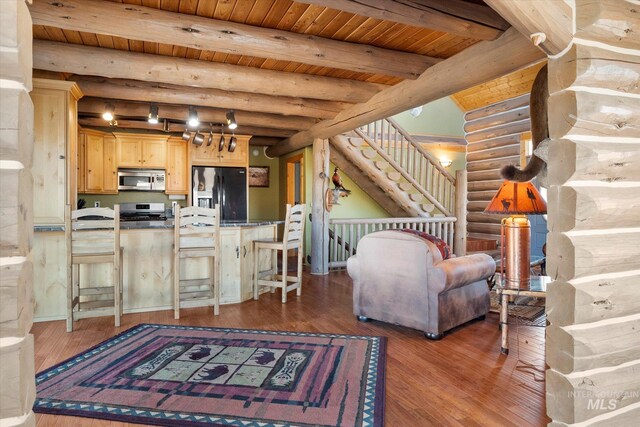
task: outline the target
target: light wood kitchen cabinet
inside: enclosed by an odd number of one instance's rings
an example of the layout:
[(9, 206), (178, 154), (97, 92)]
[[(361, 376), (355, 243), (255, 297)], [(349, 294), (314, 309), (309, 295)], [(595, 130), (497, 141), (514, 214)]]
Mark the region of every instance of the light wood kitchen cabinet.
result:
[(117, 167), (122, 168), (154, 168), (161, 169), (165, 168), (167, 159), (167, 144), (168, 136), (144, 135), (126, 134), (114, 133), (116, 138), (117, 162)]
[(189, 175), (188, 170), (187, 143), (181, 138), (170, 138), (167, 144), (166, 184), (166, 188), (165, 192), (168, 194), (187, 194), (189, 191), (189, 184), (188, 179)]
[(86, 133), (85, 136), (85, 151), (86, 173), (86, 193), (98, 193), (102, 192), (103, 184), (104, 143), (102, 134)]
[(105, 135), (103, 139), (103, 151), (104, 155), (103, 172), (103, 185), (102, 192), (106, 194), (118, 194), (118, 181), (116, 157), (116, 140), (114, 136), (110, 135)]
[(64, 223), (65, 204), (69, 204), (75, 207), (77, 194), (77, 168), (76, 164), (77, 154), (77, 100), (82, 97), (82, 93), (76, 83), (72, 82), (34, 78), (31, 96), (34, 106), (34, 144), (32, 170), (33, 182), (33, 224), (39, 225)]
[(79, 133), (78, 156), (78, 182), (84, 183), (82, 188), (79, 184), (78, 193), (97, 194), (117, 194), (118, 190), (116, 156), (116, 150), (115, 137), (106, 133), (88, 129), (81, 129)]
[(77, 193), (81, 194), (86, 192), (86, 169), (85, 146), (85, 136), (83, 133), (79, 133), (78, 138), (78, 145), (77, 152), (78, 152), (76, 173), (77, 179)]
[(231, 135), (225, 133), (225, 145), (222, 151), (218, 151), (218, 145), (220, 138), (220, 134), (214, 134), (213, 142), (209, 147), (205, 144), (198, 146), (189, 143), (190, 158), (193, 165), (204, 166), (223, 166), (248, 167), (248, 144), (251, 136), (245, 135), (236, 135), (237, 143), (234, 152), (228, 152)]

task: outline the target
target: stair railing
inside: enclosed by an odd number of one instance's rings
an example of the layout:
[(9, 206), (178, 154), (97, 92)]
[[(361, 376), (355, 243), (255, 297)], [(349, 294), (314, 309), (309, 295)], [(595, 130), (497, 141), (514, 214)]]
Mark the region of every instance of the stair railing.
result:
[(454, 225), (457, 220), (457, 217), (407, 217), (405, 218), (334, 219), (329, 219), (329, 268), (336, 268), (345, 267), (348, 258), (356, 253), (358, 243), (362, 237), (372, 232), (391, 229), (411, 229), (425, 232), (442, 239), (454, 250)]
[(446, 216), (453, 216), (455, 209), (455, 178), (440, 165), (439, 161), (429, 153), (417, 142), (396, 122), (389, 117), (366, 125), (356, 129), (356, 133), (360, 136), (386, 160), (390, 163), (411, 183), (419, 190), (423, 189), (422, 193)]

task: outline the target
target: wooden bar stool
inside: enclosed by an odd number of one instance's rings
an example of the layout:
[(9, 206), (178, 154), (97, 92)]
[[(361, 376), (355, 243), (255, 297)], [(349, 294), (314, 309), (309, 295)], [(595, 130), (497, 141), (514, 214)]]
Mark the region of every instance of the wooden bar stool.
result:
[[(214, 315), (219, 315), (220, 283), (220, 214), (219, 205), (215, 205), (214, 209), (197, 207), (190, 207), (182, 208), (178, 205), (175, 212), (174, 241), (174, 313), (175, 320), (180, 318), (180, 308), (197, 307), (207, 305), (214, 305)], [(209, 277), (200, 279), (180, 279), (181, 260), (189, 258), (202, 258), (205, 257), (211, 258)]]
[[(286, 218), (283, 237), (283, 241), (263, 240), (256, 240), (253, 242), (254, 264), (254, 281), (253, 285), (254, 295), (254, 299), (257, 300), (259, 296), (260, 286), (266, 286), (271, 287), (272, 291), (276, 288), (282, 288), (282, 303), (286, 303), (287, 299), (287, 292), (297, 289), (297, 296), (301, 296), (302, 278), (303, 242), (304, 236), (305, 214), (305, 205), (298, 204), (293, 207), (287, 204)], [(288, 276), (287, 268), (287, 252), (292, 249), (297, 249), (298, 255), (297, 276)], [(266, 249), (272, 251), (272, 269), (264, 271), (259, 271), (259, 257), (261, 249)], [(282, 275), (277, 275), (277, 252), (282, 250)]]
[[(106, 208), (91, 208), (71, 211), (71, 207), (67, 205), (65, 211), (65, 232), (67, 247), (67, 331), (71, 332), (73, 328), (73, 322), (78, 319), (110, 315), (114, 315), (116, 328), (120, 326), (122, 311), (122, 271), (123, 249), (120, 245), (119, 205), (115, 205), (114, 209)], [(113, 264), (111, 284), (95, 283), (87, 285), (80, 284), (80, 264), (101, 264), (108, 263)]]

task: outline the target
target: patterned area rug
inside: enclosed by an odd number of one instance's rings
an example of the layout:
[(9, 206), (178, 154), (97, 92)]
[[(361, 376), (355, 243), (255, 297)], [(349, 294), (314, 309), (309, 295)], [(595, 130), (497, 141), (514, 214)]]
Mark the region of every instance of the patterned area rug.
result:
[(379, 337), (338, 335), (141, 324), (37, 375), (37, 394), (34, 412), (87, 417), (166, 426), (383, 426), (386, 338)]

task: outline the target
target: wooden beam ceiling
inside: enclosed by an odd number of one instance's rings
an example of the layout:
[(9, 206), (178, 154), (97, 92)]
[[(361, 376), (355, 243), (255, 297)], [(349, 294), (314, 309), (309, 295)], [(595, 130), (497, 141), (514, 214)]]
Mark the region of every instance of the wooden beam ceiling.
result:
[(498, 40), (481, 42), (446, 60), (428, 69), (416, 81), (405, 81), (389, 88), (373, 96), (369, 101), (355, 105), (341, 112), (334, 118), (322, 121), (308, 129), (293, 136), (279, 144), (268, 149), (269, 156), (279, 156), (310, 144), (314, 138), (328, 138), (354, 129), (382, 118), (389, 117), (412, 108), (452, 94), (472, 86), (488, 81), (539, 61), (546, 57), (542, 51), (533, 46), (529, 40), (513, 28), (508, 30)]
[[(235, 117), (239, 124), (246, 126), (294, 130), (304, 130), (316, 123), (316, 119), (297, 116), (286, 116), (264, 113), (249, 112), (236, 110)], [(114, 105), (116, 117), (129, 118), (147, 118), (149, 111), (150, 103), (132, 102), (100, 98), (84, 97), (78, 101), (78, 109), (79, 115), (99, 115), (104, 112), (105, 104), (108, 102)], [(158, 104), (160, 118), (178, 122), (184, 122), (188, 115), (188, 105)], [(197, 109), (199, 120), (205, 123), (224, 123), (228, 110), (201, 107)]]
[(295, 0), (299, 3), (312, 4), (327, 7), (377, 19), (388, 20), (421, 28), (428, 28), (480, 40), (493, 40), (500, 36), (510, 25), (489, 7), (457, 0), (412, 0), (408, 1), (388, 0)]
[(96, 78), (81, 76), (73, 76), (69, 79), (77, 82), (86, 96), (124, 100), (200, 106), (258, 112), (268, 112), (276, 114), (300, 116), (319, 118), (332, 118), (340, 111), (352, 104), (330, 101), (288, 97), (272, 96), (242, 92), (232, 92), (215, 89), (196, 88), (132, 80)]
[(40, 40), (33, 40), (33, 67), (44, 70), (105, 77), (148, 81), (179, 85), (282, 96), (309, 98), (349, 102), (363, 102), (387, 86), (378, 84), (335, 78), (266, 70), (242, 66), (124, 51)]
[[(485, 2), (525, 36), (532, 38), (537, 45), (549, 55), (559, 54), (570, 42), (573, 36), (572, 31), (573, 27), (572, 8), (565, 1), (557, 0), (532, 0), (524, 1), (502, 0), (485, 0)], [(540, 34), (533, 38), (533, 34)]]
[[(167, 129), (163, 129), (163, 123), (152, 124), (142, 120), (137, 120), (117, 119), (117, 126), (109, 126), (108, 122), (101, 118), (79, 118), (78, 122), (81, 126), (107, 128), (117, 132), (117, 128), (124, 129), (142, 129), (162, 131)], [(246, 126), (238, 126), (235, 133), (239, 135), (251, 135), (271, 137), (286, 137), (295, 133), (295, 131), (280, 129), (262, 128)], [(168, 132), (183, 132), (186, 128), (185, 124), (169, 123)], [(202, 123), (198, 129), (208, 132), (210, 129), (209, 125)], [(213, 128), (214, 133), (219, 133), (219, 129)], [(192, 128), (189, 128), (190, 131), (196, 131)]]
[(291, 32), (265, 28), (167, 11), (148, 7), (94, 0), (59, 0), (54, 2), (45, 0), (36, 0), (29, 7), (34, 24), (49, 26), (70, 30), (107, 35), (142, 41), (168, 44), (227, 53), (298, 62), (314, 65), (362, 72), (375, 73), (412, 79), (418, 77), (424, 70), (441, 61), (436, 58), (364, 45), (351, 43)]

